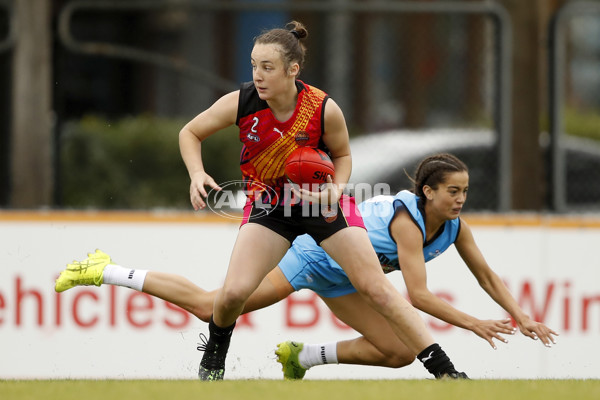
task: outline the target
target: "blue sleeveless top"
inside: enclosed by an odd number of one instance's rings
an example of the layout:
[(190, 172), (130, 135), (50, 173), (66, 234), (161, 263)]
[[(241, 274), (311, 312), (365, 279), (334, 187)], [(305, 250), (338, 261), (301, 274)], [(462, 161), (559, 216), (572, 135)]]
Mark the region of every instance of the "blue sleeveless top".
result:
[(449, 220), (444, 223), (434, 238), (426, 243), (425, 216), (420, 204), (418, 196), (408, 191), (404, 190), (393, 196), (376, 196), (358, 205), (371, 242), (378, 256), (385, 273), (400, 269), (397, 252), (397, 246), (391, 235), (390, 228), (391, 222), (396, 213), (402, 210), (406, 210), (413, 221), (419, 228), (423, 236), (423, 254), (426, 262), (440, 255), (454, 243), (460, 230), (460, 219)]

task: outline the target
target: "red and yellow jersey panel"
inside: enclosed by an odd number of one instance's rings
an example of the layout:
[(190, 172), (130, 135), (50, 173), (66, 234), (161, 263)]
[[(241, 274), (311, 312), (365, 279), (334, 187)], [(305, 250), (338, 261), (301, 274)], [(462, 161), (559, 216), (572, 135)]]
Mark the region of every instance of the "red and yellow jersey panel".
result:
[[(296, 107), (293, 114), (287, 121), (281, 122), (276, 119), (265, 101), (260, 99), (253, 83), (249, 82), (242, 84), (240, 91), (237, 120), (236, 124), (240, 127), (239, 138), (243, 145), (240, 161), (240, 166), (245, 184), (245, 188), (249, 201), (255, 201), (260, 196), (269, 196), (261, 199), (266, 204), (282, 203), (284, 201), (283, 188), (286, 182), (284, 174), (285, 161), (291, 152), (300, 147), (305, 146), (318, 148), (327, 151), (322, 140), (322, 135), (324, 131), (324, 106), (328, 98), (326, 93), (301, 81), (297, 80), (298, 97)], [(273, 191), (267, 190), (265, 186), (271, 187)], [(274, 190), (277, 195), (275, 199), (272, 194)]]

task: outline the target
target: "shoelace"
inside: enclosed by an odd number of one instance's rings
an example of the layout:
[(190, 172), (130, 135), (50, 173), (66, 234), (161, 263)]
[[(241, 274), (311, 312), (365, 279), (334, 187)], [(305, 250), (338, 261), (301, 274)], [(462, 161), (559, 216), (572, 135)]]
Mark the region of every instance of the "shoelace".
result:
[(208, 339), (205, 334), (201, 333), (200, 332), (199, 337), (202, 343), (196, 343), (198, 344), (197, 349), (199, 351), (206, 352), (208, 348)]
[(91, 266), (88, 261), (86, 264), (79, 262), (75, 262), (72, 264), (68, 264), (67, 269), (68, 271), (81, 273)]
[(199, 337), (202, 343), (198, 343), (197, 350), (199, 351), (203, 351), (204, 353), (201, 363), (201, 366), (207, 369), (223, 369), (229, 343), (222, 343), (220, 344), (208, 339), (203, 333), (199, 333)]
[(81, 262), (77, 261), (67, 265), (67, 270), (72, 272), (76, 272), (83, 273), (89, 268), (96, 266), (102, 263), (102, 261), (90, 260), (86, 260)]
[[(66, 271), (73, 273), (76, 273), (80, 275), (86, 273), (88, 268), (95, 266), (99, 264), (99, 262), (91, 263), (86, 260), (86, 262), (76, 262), (67, 265)], [(76, 280), (79, 285), (89, 285), (93, 284), (98, 286), (101, 282), (102, 278), (102, 274), (95, 274), (92, 276), (84, 277), (78, 277)]]

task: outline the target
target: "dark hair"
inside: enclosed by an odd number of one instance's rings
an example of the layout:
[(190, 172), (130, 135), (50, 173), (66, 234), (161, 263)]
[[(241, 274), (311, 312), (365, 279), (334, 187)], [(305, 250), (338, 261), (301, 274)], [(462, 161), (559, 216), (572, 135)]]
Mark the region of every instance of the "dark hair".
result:
[(302, 23), (296, 21), (292, 21), (285, 25), (285, 29), (277, 28), (265, 31), (254, 39), (254, 44), (278, 44), (281, 48), (284, 65), (287, 69), (293, 62), (297, 62), (302, 71), (304, 63), (306, 48), (302, 42), (308, 35), (308, 32)]
[(423, 190), (423, 188), (426, 184), (435, 190), (439, 184), (444, 182), (448, 173), (461, 172), (468, 172), (468, 167), (462, 161), (452, 154), (446, 153), (441, 153), (427, 157), (420, 162), (416, 169), (415, 175), (414, 179), (410, 178), (414, 185), (413, 192), (420, 197), (421, 201), (425, 201), (425, 196)]

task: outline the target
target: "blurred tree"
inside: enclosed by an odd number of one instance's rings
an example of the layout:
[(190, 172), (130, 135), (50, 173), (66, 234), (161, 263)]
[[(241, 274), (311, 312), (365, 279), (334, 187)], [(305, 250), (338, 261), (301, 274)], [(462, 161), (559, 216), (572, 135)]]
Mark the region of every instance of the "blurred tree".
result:
[(512, 208), (516, 210), (541, 210), (544, 205), (545, 192), (547, 188), (546, 175), (542, 151), (539, 144), (540, 128), (540, 119), (544, 109), (544, 100), (548, 96), (547, 77), (547, 30), (549, 19), (566, 0), (499, 0), (511, 15), (513, 33), (512, 102)]
[(51, 205), (54, 175), (52, 153), (53, 145), (51, 108), (52, 95), (51, 88), (51, 0), (20, 0), (14, 2), (17, 32), (13, 55), (13, 71), (11, 157), (11, 193), (10, 206), (17, 208), (27, 208)]
[[(0, 49), (0, 87), (4, 89), (0, 93), (0, 207), (4, 207), (8, 205), (10, 197), (9, 183), (10, 179), (9, 172), (10, 168), (10, 136), (12, 88), (12, 44)], [(9, 9), (5, 7), (0, 7), (0, 43), (8, 43), (11, 24)]]
[(436, 21), (436, 16), (431, 14), (414, 14), (407, 24), (405, 33), (406, 37), (411, 38), (406, 48), (408, 73), (405, 83), (406, 87), (406, 93), (411, 94), (404, 99), (406, 106), (405, 124), (409, 128), (418, 128), (426, 126), (429, 91), (433, 80), (438, 72), (441, 63), (439, 50), (436, 46), (434, 25)]

